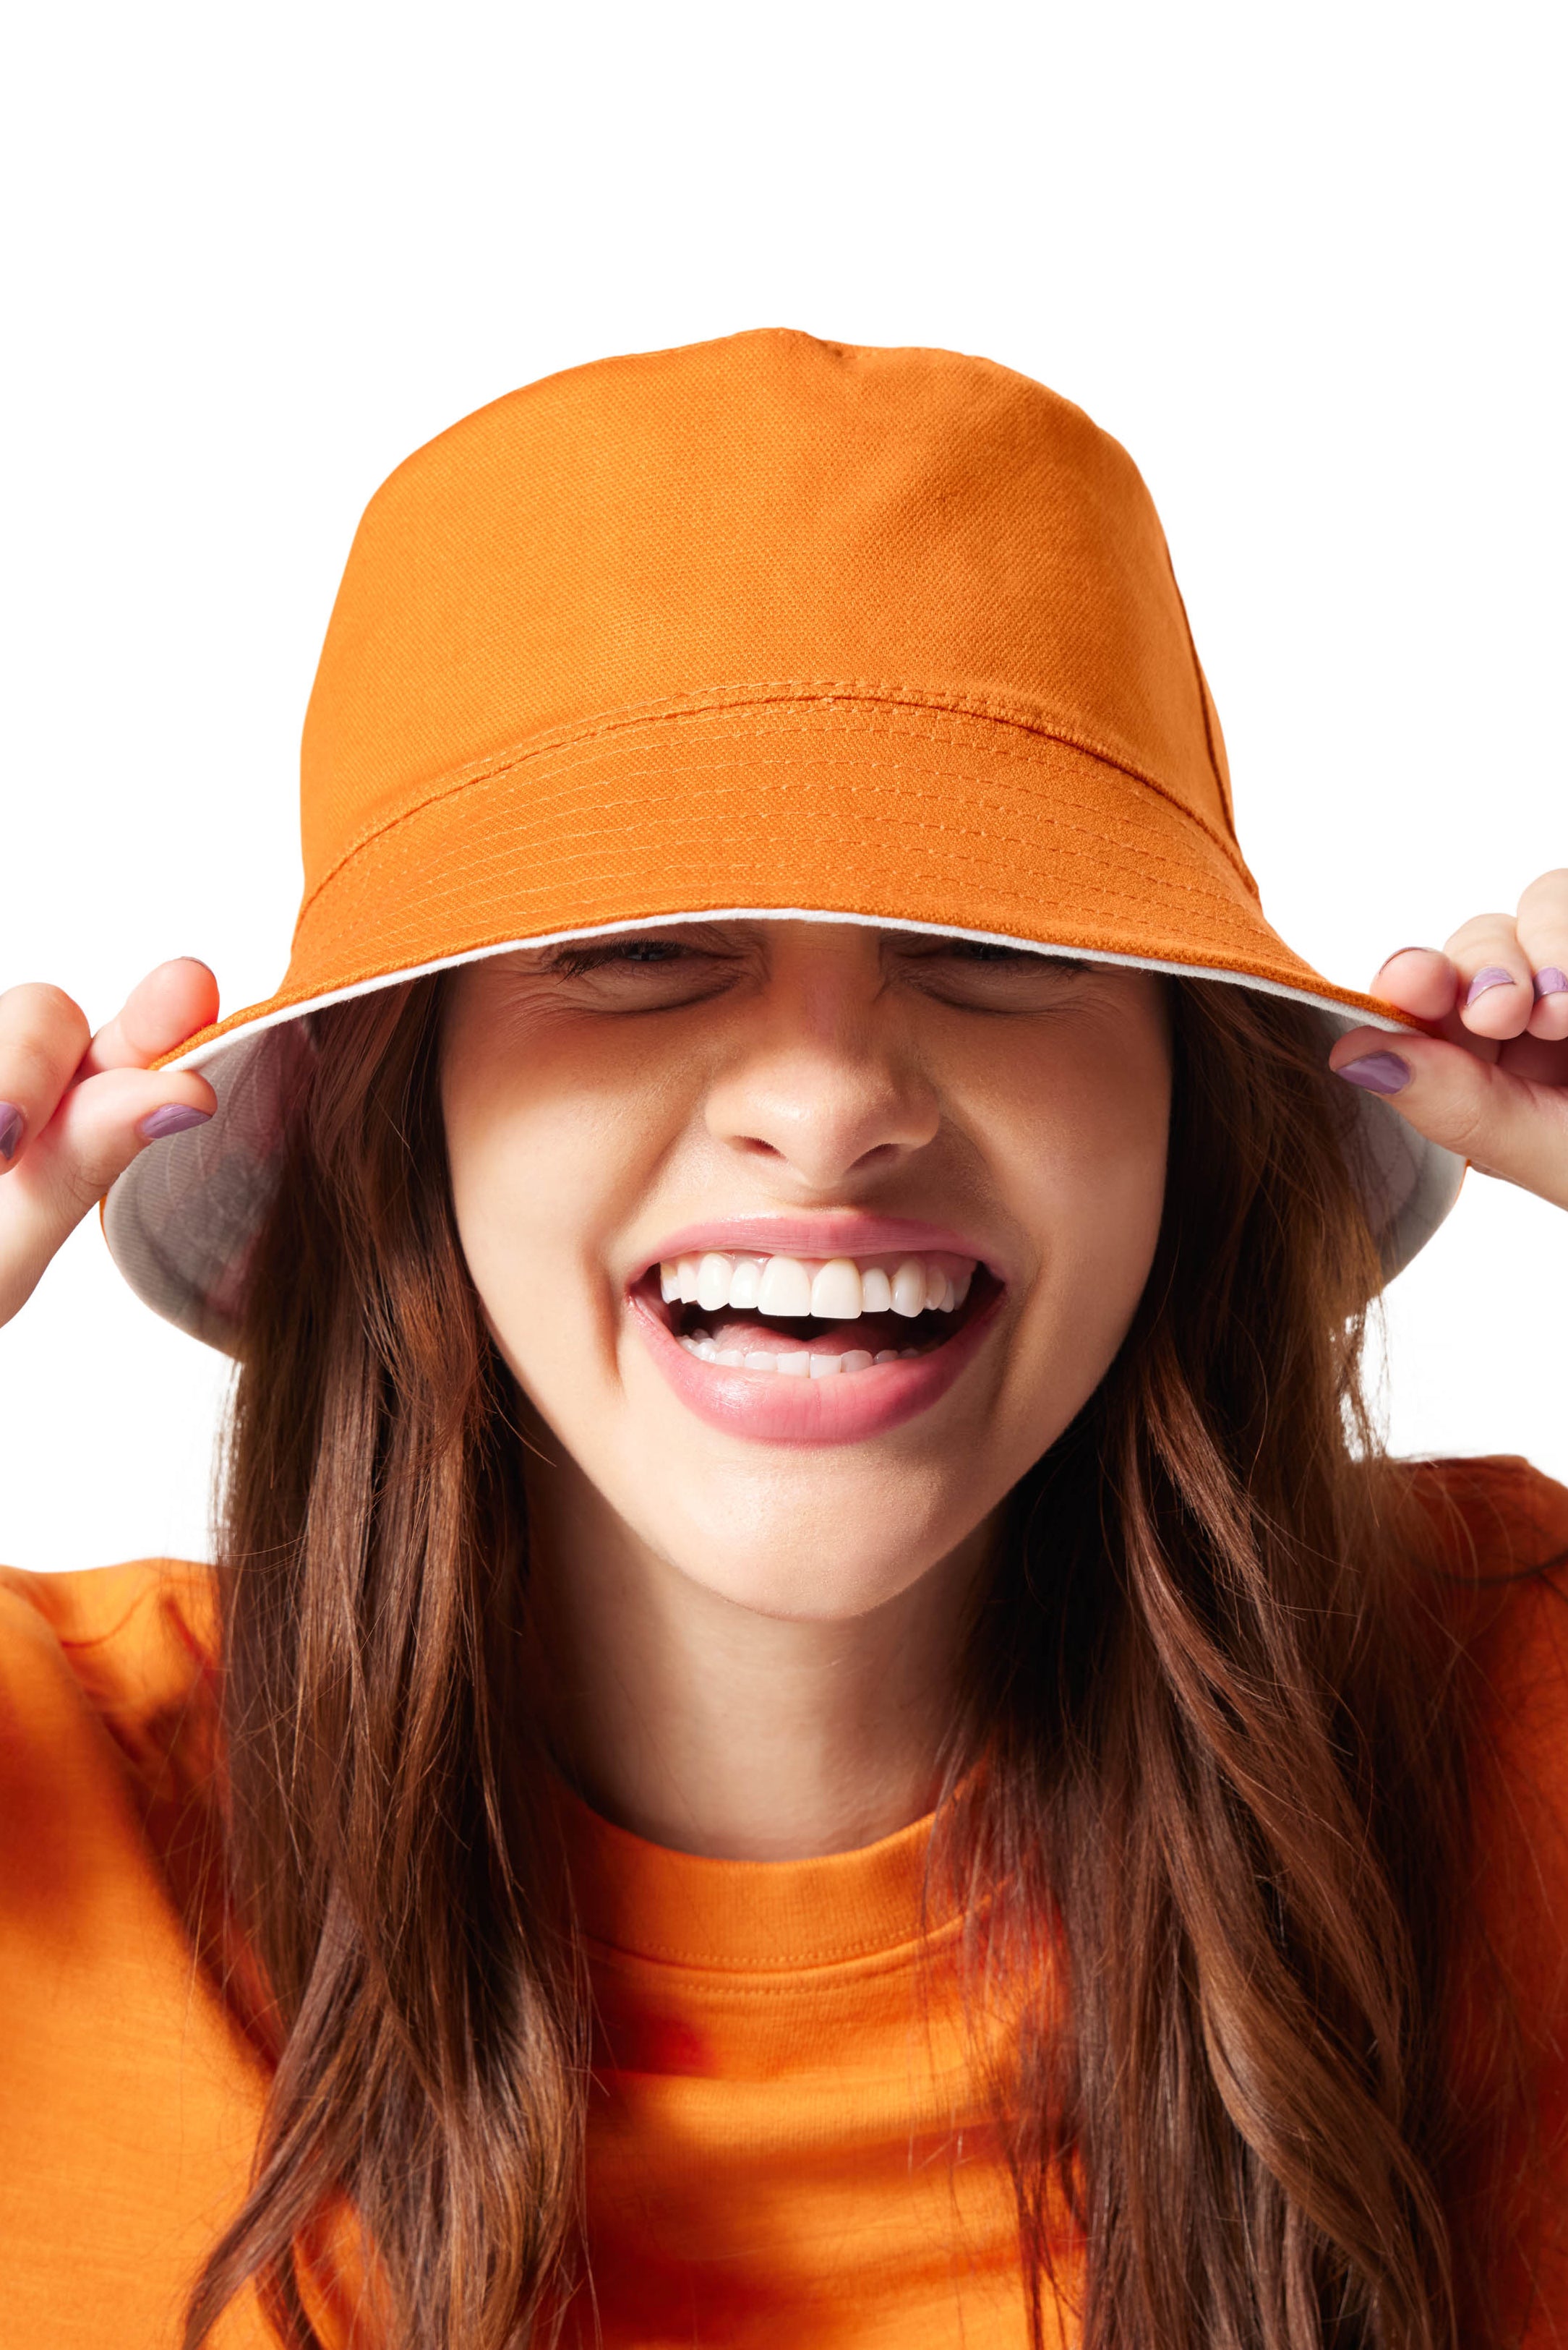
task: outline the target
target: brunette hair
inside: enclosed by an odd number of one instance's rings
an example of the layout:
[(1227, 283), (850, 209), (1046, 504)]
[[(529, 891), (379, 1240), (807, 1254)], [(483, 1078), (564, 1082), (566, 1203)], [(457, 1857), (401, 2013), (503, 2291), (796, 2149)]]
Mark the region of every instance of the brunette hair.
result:
[[(1313, 1013), (1225, 984), (1173, 981), (1174, 1104), (1165, 1225), (1137, 1322), (1099, 1392), (1023, 1486), (974, 1625), (932, 1855), (968, 1898), (971, 1981), (1010, 1982), (1025, 2015), (1016, 2068), (995, 2086), (1013, 2168), (1033, 2341), (1065, 2214), (1085, 2350), (1448, 2350), (1481, 2340), (1491, 2239), (1474, 2211), (1450, 2228), (1455, 2182), (1504, 2126), (1505, 2094), (1458, 2113), (1447, 2053), (1468, 1842), (1462, 1648), (1413, 1560), (1420, 1545), (1398, 1474), (1379, 1460), (1359, 1382), (1363, 1313), (1378, 1274), (1355, 1184), (1354, 1128)], [(587, 1992), (519, 1666), (528, 1539), (511, 1386), (481, 1315), (453, 1227), (439, 1099), (442, 983), (427, 978), (325, 1011), (289, 1124), (282, 1176), (249, 1275), (220, 1566), (228, 1866), (237, 1917), (266, 1985), (276, 2067), (250, 2194), (195, 2285), (184, 2350), (250, 2285), (287, 2342), (316, 2345), (301, 2248), (339, 2207), (355, 2215), (383, 2339), (396, 2350), (514, 2350), (554, 2339), (580, 2276)]]

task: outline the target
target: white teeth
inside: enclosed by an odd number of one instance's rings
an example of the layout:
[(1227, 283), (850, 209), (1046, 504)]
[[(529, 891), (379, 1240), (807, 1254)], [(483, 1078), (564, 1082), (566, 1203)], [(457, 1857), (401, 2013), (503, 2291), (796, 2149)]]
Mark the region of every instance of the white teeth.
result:
[(850, 1350), (839, 1358), (841, 1368), (844, 1373), (857, 1372), (873, 1367), (872, 1354), (865, 1350)]
[(888, 1363), (899, 1359), (898, 1350), (893, 1349), (885, 1349), (877, 1353), (875, 1359), (877, 1364)]
[(776, 1357), (776, 1367), (779, 1373), (787, 1376), (810, 1377), (813, 1357), (807, 1351)]
[(812, 1278), (805, 1264), (789, 1257), (774, 1256), (768, 1259), (762, 1274), (756, 1308), (765, 1315), (784, 1317), (807, 1315), (811, 1310)]
[(778, 1358), (774, 1353), (758, 1351), (750, 1353), (745, 1357), (746, 1368), (755, 1371), (774, 1372), (778, 1366)]
[(836, 1354), (813, 1353), (809, 1359), (810, 1376), (815, 1379), (841, 1374), (843, 1367), (843, 1358)]
[(911, 1319), (925, 1309), (928, 1291), (927, 1267), (923, 1261), (910, 1257), (899, 1264), (892, 1279), (891, 1289), (892, 1310), (902, 1316)]
[(858, 1268), (848, 1259), (836, 1259), (826, 1262), (816, 1274), (810, 1288), (810, 1312), (815, 1317), (849, 1320), (858, 1318), (862, 1313), (863, 1283)]
[(728, 1256), (718, 1253), (706, 1253), (698, 1263), (695, 1303), (706, 1310), (711, 1310), (730, 1304), (732, 1263)]
[(847, 1256), (825, 1261), (777, 1255), (762, 1258), (711, 1250), (661, 1262), (658, 1268), (660, 1296), (665, 1303), (691, 1304), (711, 1315), (726, 1306), (777, 1316), (852, 1321), (867, 1314), (894, 1312), (908, 1319), (929, 1310), (951, 1315), (961, 1306), (970, 1293), (975, 1266), (953, 1274), (934, 1260), (910, 1255), (890, 1274), (883, 1265), (862, 1268)]

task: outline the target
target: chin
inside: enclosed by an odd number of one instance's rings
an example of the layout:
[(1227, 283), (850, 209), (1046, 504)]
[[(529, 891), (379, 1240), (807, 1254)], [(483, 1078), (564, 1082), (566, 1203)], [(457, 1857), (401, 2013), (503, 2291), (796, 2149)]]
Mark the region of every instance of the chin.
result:
[(854, 1621), (897, 1599), (963, 1544), (987, 1513), (982, 1503), (926, 1514), (891, 1513), (874, 1496), (857, 1503), (839, 1492), (825, 1508), (779, 1510), (763, 1505), (705, 1513), (701, 1523), (643, 1527), (644, 1536), (688, 1579), (738, 1607), (768, 1617), (820, 1622)]

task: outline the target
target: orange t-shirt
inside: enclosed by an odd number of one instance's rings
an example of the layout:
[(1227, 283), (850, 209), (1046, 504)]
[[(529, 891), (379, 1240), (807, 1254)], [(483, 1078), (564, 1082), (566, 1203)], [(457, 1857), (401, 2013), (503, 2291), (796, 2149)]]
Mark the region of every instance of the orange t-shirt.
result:
[[(731, 1864), (655, 1848), (576, 1806), (574, 1866), (602, 2027), (588, 2142), (588, 2239), (603, 2350), (794, 2349), (1023, 2350), (1026, 2340), (1012, 2191), (965, 2054), (950, 1951), (958, 1922), (935, 1924), (923, 1997), (916, 1953), (926, 1822), (858, 1852), (789, 1864)], [(0, 1576), (0, 2350), (172, 2350), (192, 2270), (240, 2197), (266, 2085), (265, 2065), (214, 1952), (183, 1920), (202, 1913), (190, 1818), (211, 1787), (213, 1749), (205, 1570), (146, 1562), (67, 1576)], [(1543, 2116), (1550, 2129), (1568, 2109), (1568, 1570), (1502, 1583), (1480, 1638), (1500, 1764), (1477, 1849), (1493, 1937), (1525, 1988), (1538, 2038)], [(1568, 1548), (1568, 1493), (1514, 1461), (1437, 1471), (1459, 1506), (1459, 1546), (1483, 1575), (1503, 1576)], [(1568, 2340), (1568, 2250), (1542, 2254), (1529, 2345)], [(271, 2342), (253, 2304), (239, 2303), (213, 2338), (222, 2350), (259, 2350)], [(327, 2340), (348, 2341), (350, 2288), (322, 2276), (317, 2320)], [(1568, 2177), (1557, 2171), (1542, 2209), (1568, 2207)], [(1065, 2309), (1046, 2325), (1064, 2346), (1076, 2337)]]

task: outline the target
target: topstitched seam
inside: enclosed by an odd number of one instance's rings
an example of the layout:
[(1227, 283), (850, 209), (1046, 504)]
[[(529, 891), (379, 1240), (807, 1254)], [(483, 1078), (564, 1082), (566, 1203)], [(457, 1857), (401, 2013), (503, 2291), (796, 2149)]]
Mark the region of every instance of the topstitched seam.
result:
[(691, 690), (684, 693), (622, 706), (577, 723), (568, 722), (460, 764), (434, 782), (455, 785), (611, 733), (670, 719), (699, 718), (753, 704), (784, 707), (848, 702), (938, 711), (1011, 727), (1081, 750), (1153, 785), (1156, 780), (1092, 733), (1059, 722), (1048, 723), (1039, 706), (934, 686), (914, 686), (898, 681), (814, 679), (763, 680)]
[[(1145, 865), (1168, 868), (1168, 885), (1233, 913), (1239, 910), (1230, 895), (1198, 879), (1181, 860), (1147, 844), (1136, 843), (1137, 852)], [(902, 821), (928, 833), (946, 836), (951, 855), (971, 867), (981, 861), (972, 827), (923, 821), (910, 811), (935, 795), (902, 786)], [(1087, 857), (1101, 856), (1116, 838), (1111, 829), (1078, 825), (1053, 809), (1044, 809), (1033, 821), (1083, 840)], [(590, 841), (614, 837), (617, 827), (606, 823), (578, 827), (569, 834), (557, 825), (550, 828), (551, 864), (557, 871), (564, 861), (561, 849), (569, 838)], [(302, 910), (296, 938), (303, 933), (329, 888), (335, 895), (360, 878), (351, 871), (358, 858), (337, 868)], [(992, 827), (980, 836), (992, 853), (998, 847), (1026, 851), (1033, 844), (1026, 836)], [(1129, 904), (1143, 902), (1138, 893), (1112, 886), (1109, 877), (1101, 876), (1098, 884), (1100, 893)], [(425, 811), (414, 810), (385, 828), (367, 848), (385, 843)], [(695, 832), (684, 840), (669, 843), (672, 854), (685, 845), (698, 850), (704, 843)], [(857, 763), (869, 770), (885, 770), (895, 763), (867, 761)], [(481, 859), (481, 867), (494, 870), (506, 860), (499, 857)], [(536, 894), (548, 885), (541, 883), (532, 890), (524, 883), (522, 895)]]
[[(549, 879), (532, 885), (521, 885), (516, 894), (516, 902), (547, 896), (559, 887), (563, 868), (575, 864), (595, 863), (601, 884), (616, 868), (607, 868), (591, 844), (617, 836), (608, 828), (576, 835), (586, 845), (575, 854), (562, 855), (563, 837), (556, 833), (557, 852)], [(1172, 860), (1162, 858), (1157, 860), (1174, 868), (1165, 885), (1175, 894), (1229, 912), (1234, 910), (1231, 900), (1189, 875)], [(1091, 884), (1079, 883), (1079, 895), (1093, 901), (1147, 909), (1146, 896), (1121, 887), (1111, 876), (1096, 873)], [(425, 910), (454, 894), (461, 898), (471, 891), (472, 877), (453, 877), (444, 891), (438, 885), (428, 891)], [(974, 867), (982, 861), (971, 848), (968, 853), (960, 846), (948, 848), (948, 855), (953, 865)], [(643, 877), (647, 868), (634, 859), (620, 869), (628, 879), (635, 880)], [(994, 837), (991, 846), (1017, 847), (1023, 844), (1004, 835)], [(1095, 848), (1107, 846), (1103, 839), (1086, 833), (1084, 837)], [(771, 874), (771, 863), (750, 868), (765, 875)], [(736, 902), (735, 891), (722, 892), (728, 903)], [(341, 886), (349, 888), (358, 877), (345, 877)], [(888, 925), (897, 928), (897, 917), (887, 915)], [(1063, 825), (1060, 828), (1073, 832), (1079, 828)], [(939, 827), (919, 827), (938, 832)], [(856, 909), (869, 913), (877, 909)]]
[[(943, 834), (955, 842), (971, 843), (983, 839), (988, 845), (1026, 849), (1031, 844), (1027, 836), (996, 826), (993, 819), (1015, 816), (1017, 797), (988, 797), (978, 790), (969, 810), (992, 821), (992, 827), (982, 831), (972, 822), (929, 822), (914, 818), (920, 830)], [(612, 800), (601, 796), (569, 832), (550, 816), (550, 807), (571, 796), (568, 789), (538, 809), (527, 830), (537, 830), (553, 851), (566, 839), (618, 837), (624, 827), (608, 820), (623, 809), (641, 806), (637, 799)], [(955, 778), (950, 773), (938, 779), (944, 789), (933, 792), (915, 781), (898, 785), (898, 811), (889, 811), (888, 827), (902, 831), (910, 821), (909, 810), (928, 804), (949, 805), (948, 794)], [(1033, 813), (1033, 822), (1078, 836), (1098, 851), (1109, 845), (1118, 828), (1081, 823), (1049, 803)], [(715, 784), (695, 785), (692, 779), (703, 774), (732, 775), (741, 764), (735, 760), (723, 760), (685, 769), (688, 796), (720, 798), (725, 787)], [(1141, 840), (1135, 844), (1144, 863), (1170, 867), (1180, 875), (1191, 871), (1188, 862)], [(916, 776), (926, 773), (903, 761), (861, 759), (852, 763), (856, 768), (873, 773)], [(376, 837), (378, 842), (418, 821), (424, 808), (410, 812)], [(341, 865), (313, 896), (310, 906), (330, 887), (342, 887), (348, 868)], [(1200, 888), (1218, 903), (1232, 904), (1230, 894), (1193, 881), (1188, 887)], [(681, 845), (702, 846), (702, 834), (695, 826), (681, 837)], [(774, 785), (765, 772), (756, 779), (758, 790), (792, 788)], [(799, 770), (781, 761), (787, 775), (795, 776)], [(477, 863), (502, 863), (505, 859), (481, 858)], [(853, 792), (860, 787), (852, 780), (847, 787)]]
[[(428, 810), (441, 806), (466, 785), (454, 785), (452, 790), (400, 811), (342, 858), (318, 881), (301, 910), (302, 917), (315, 899), (332, 885), (363, 850), (398, 827), (417, 822)], [(542, 813), (568, 795), (572, 777), (586, 764), (593, 764), (595, 754), (585, 750), (581, 755), (560, 760), (538, 782), (538, 806)], [(849, 770), (932, 772), (914, 769), (912, 762), (874, 759), (841, 751), (817, 764), (831, 764), (836, 773)], [(1157, 795), (1225, 855), (1227, 864), (1242, 879), (1251, 895), (1257, 895), (1251, 879), (1215, 838), (1210, 829), (1180, 802), (1162, 792)], [(702, 742), (739, 744), (779, 742), (781, 730), (772, 727), (736, 727), (720, 734), (709, 730)], [(869, 738), (911, 743), (927, 742), (953, 748), (949, 736), (908, 728), (893, 728)], [(1035, 797), (1054, 800), (1054, 794), (1033, 793), (1025, 761), (1024, 773), (1012, 786), (1008, 798), (981, 802), (988, 809), (1005, 810), (1012, 799)], [(977, 751), (992, 759), (1008, 756), (1007, 751), (992, 743), (956, 745), (967, 754)], [(684, 778), (703, 772), (703, 767), (733, 767), (734, 761), (691, 762), (680, 770)], [(948, 786), (960, 780), (973, 785), (975, 780), (946, 766), (935, 772)], [(622, 760), (636, 751), (635, 742), (613, 748), (608, 756)], [(669, 770), (661, 764), (641, 770), (650, 775), (668, 775)], [(774, 763), (797, 773), (798, 762), (780, 760)]]
[[(976, 789), (976, 780), (947, 766), (938, 770), (917, 767), (912, 761), (878, 759), (838, 754), (831, 763), (836, 773), (862, 771), (931, 775), (947, 789), (961, 781)], [(415, 823), (454, 794), (446, 794), (400, 812), (361, 844), (360, 848), (340, 860), (316, 887), (302, 911), (302, 917), (317, 897), (339, 880), (347, 867), (375, 842), (400, 827)], [(539, 780), (536, 802), (539, 824), (543, 827), (548, 809), (566, 799), (574, 787), (572, 779), (584, 764), (594, 764), (593, 754), (585, 752), (582, 757), (562, 762)], [(1054, 794), (1033, 792), (1025, 775), (1005, 797), (980, 798), (976, 804), (986, 813), (1008, 813), (1018, 799), (1054, 800)], [(778, 742), (778, 731), (772, 728), (742, 728), (728, 730), (722, 735), (705, 734), (704, 742), (737, 744)], [(739, 762), (732, 760), (692, 761), (680, 770), (683, 779), (711, 771), (732, 772)], [(948, 738), (896, 729), (882, 739), (906, 743), (945, 742)], [(1179, 816), (1195, 824), (1212, 845), (1212, 836), (1190, 812), (1161, 794)], [(793, 775), (801, 773), (798, 761), (780, 758), (772, 763)], [(669, 772), (662, 764), (629, 772), (663, 776)], [(636, 749), (629, 743), (610, 754), (611, 757), (625, 759)], [(1045, 810), (1046, 821), (1065, 822), (1051, 805)], [(992, 758), (1004, 755), (992, 745), (963, 747), (982, 748)], [(971, 825), (943, 827), (953, 831), (972, 830)], [(1103, 840), (1103, 832), (1086, 833), (1086, 837)], [(1156, 857), (1162, 853), (1150, 848), (1146, 854)], [(916, 795), (932, 797), (929, 792)]]
[[(801, 1968), (826, 1972), (839, 1968), (853, 1969), (857, 1979), (903, 1971), (912, 1952), (928, 1953), (953, 1938), (964, 1922), (962, 1915), (940, 1919), (926, 1934), (913, 1933), (892, 1944), (873, 1941), (794, 1952), (774, 1962), (748, 1960), (732, 1962), (708, 1952), (661, 1943), (631, 1948), (585, 1930), (584, 1942), (627, 1963), (674, 1967), (715, 1978), (728, 1990), (744, 1988), (749, 1994), (770, 1997), (787, 1996)], [(987, 1896), (979, 1907), (988, 1909), (991, 1897)]]
[[(385, 832), (462, 792), (558, 752), (580, 748), (610, 733), (647, 725), (695, 723), (744, 705), (732, 701), (665, 712), (659, 716), (602, 721), (563, 740), (516, 748), (474, 764), (425, 792), (417, 804), (363, 829), (328, 868), (301, 903), (301, 919), (312, 901), (343, 867)], [(985, 724), (1006, 727), (1073, 750), (1115, 770), (1172, 805), (1210, 839), (1250, 885), (1251, 879), (1235, 847), (1201, 816), (1185, 806), (1168, 786), (1086, 739), (984, 710), (971, 711), (961, 702), (829, 688), (817, 688), (811, 698), (816, 707), (831, 707), (842, 702), (979, 717)], [(946, 743), (951, 738), (922, 729), (911, 737)], [(778, 707), (804, 706), (805, 695), (779, 696)], [(1000, 746), (988, 746), (989, 755), (1008, 755)], [(753, 729), (754, 739), (762, 739), (769, 730)]]

